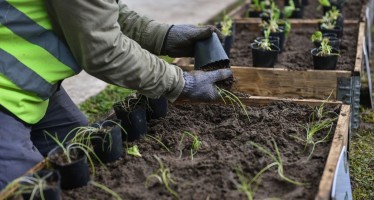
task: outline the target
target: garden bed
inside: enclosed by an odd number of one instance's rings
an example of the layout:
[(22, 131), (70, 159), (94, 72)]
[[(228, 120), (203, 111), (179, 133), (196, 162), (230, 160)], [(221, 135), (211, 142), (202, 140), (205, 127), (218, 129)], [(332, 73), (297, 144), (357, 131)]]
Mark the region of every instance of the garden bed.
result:
[[(345, 19), (349, 19), (362, 20), (364, 19), (364, 15), (365, 7), (366, 6), (368, 1), (366, 0), (348, 0), (345, 4), (343, 11), (343, 12)], [(322, 17), (323, 15), (322, 8), (319, 10), (317, 10), (318, 4), (319, 6), (318, 0), (308, 0), (309, 4), (308, 5), (304, 7), (304, 12), (303, 19), (318, 19)], [(241, 9), (237, 8), (236, 12), (232, 12), (231, 15), (237, 18), (245, 18), (246, 14), (245, 14), (248, 7), (251, 1), (249, 0), (248, 0), (246, 4), (243, 5)], [(283, 5), (284, 0), (275, 0), (275, 1), (279, 8), (283, 8), (284, 3)]]
[[(159, 165), (154, 155), (159, 156), (165, 166), (171, 170), (172, 177), (176, 183), (170, 185), (181, 199), (246, 199), (245, 195), (237, 190), (235, 183), (239, 181), (234, 169), (240, 167), (247, 176), (252, 177), (271, 162), (270, 158), (248, 143), (252, 141), (272, 151), (272, 137), (276, 142), (283, 157), (285, 176), (310, 185), (306, 186), (296, 186), (280, 179), (276, 172), (276, 166), (262, 176), (255, 198), (261, 199), (275, 197), (286, 199), (313, 199), (317, 196), (329, 195), (337, 158), (330, 154), (339, 154), (341, 148), (346, 142), (348, 130), (349, 107), (336, 104), (327, 107), (329, 111), (333, 111), (340, 114), (338, 125), (333, 127), (331, 137), (334, 144), (331, 148), (331, 141), (318, 145), (311, 159), (307, 161), (308, 153), (303, 151), (304, 145), (296, 140), (292, 136), (305, 138), (305, 131), (302, 126), (309, 122), (309, 117), (314, 109), (310, 106), (281, 101), (262, 107), (248, 107), (249, 119), (242, 113), (240, 114), (230, 106), (219, 104), (182, 104), (171, 107), (168, 115), (165, 119), (151, 121), (148, 128), (150, 134), (157, 137), (172, 151), (168, 152), (157, 142), (149, 138), (143, 139), (129, 145), (137, 144), (141, 150), (142, 158), (126, 156), (114, 163), (108, 165), (108, 169), (98, 167), (95, 180), (107, 186), (112, 189), (125, 199), (172, 199), (173, 197), (163, 186), (155, 181), (151, 182), (149, 188), (145, 187), (146, 178), (158, 169)], [(64, 192), (63, 199), (109, 199), (110, 196), (90, 186)], [(202, 146), (192, 161), (189, 153), (192, 143), (192, 139), (187, 139), (181, 147), (179, 143), (184, 131), (197, 134), (202, 142)], [(179, 159), (180, 149), (183, 149), (183, 156)], [(326, 129), (318, 138), (325, 134)]]
[[(310, 51), (314, 46), (310, 39), (311, 35), (318, 30), (317, 20), (315, 23), (300, 21), (297, 23), (292, 23), (292, 28), (287, 40), (285, 41), (284, 50), (278, 57), (278, 61), (275, 66), (275, 68), (285, 68), (291, 70), (300, 70), (313, 69), (313, 61)], [(260, 29), (259, 24), (254, 21), (239, 21), (236, 25), (236, 29), (235, 42), (232, 48), (230, 56), (230, 63), (234, 66), (252, 66), (252, 52), (248, 45), (254, 41), (256, 37), (260, 36)], [(355, 66), (356, 58), (357, 45), (359, 38), (359, 23), (353, 22), (346, 22), (344, 28), (344, 32), (341, 45), (341, 50), (337, 65), (337, 70), (353, 71)]]
[[(275, 68), (264, 68), (252, 67), (252, 55), (249, 46), (253, 39), (260, 34), (259, 19), (241, 19), (236, 21), (238, 29), (233, 49), (231, 51), (230, 59), (235, 78), (233, 88), (236, 91), (247, 93), (256, 96), (266, 96), (292, 98), (325, 99), (332, 93), (331, 99), (337, 99), (339, 88), (354, 88), (350, 85), (342, 85), (339, 78), (348, 79), (353, 76), (358, 76), (362, 75), (363, 55), (363, 49), (362, 47), (365, 27), (365, 23), (359, 23), (354, 20), (347, 20), (343, 37), (343, 42), (341, 55), (337, 66), (339, 70), (313, 70), (313, 64), (310, 52), (312, 48), (312, 43), (309, 39), (313, 31), (317, 30), (317, 20), (293, 20), (290, 36), (285, 45), (285, 51), (278, 58), (278, 63)], [(175, 64), (188, 71), (193, 69), (193, 59), (185, 58), (176, 59)], [(291, 39), (296, 37), (296, 41)], [(351, 29), (351, 33), (347, 32)]]

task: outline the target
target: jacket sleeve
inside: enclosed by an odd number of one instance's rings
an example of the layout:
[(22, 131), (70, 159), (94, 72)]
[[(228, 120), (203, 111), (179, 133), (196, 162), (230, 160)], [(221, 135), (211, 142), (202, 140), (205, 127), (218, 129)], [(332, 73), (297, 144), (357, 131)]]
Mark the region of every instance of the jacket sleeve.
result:
[[(174, 101), (180, 94), (184, 86), (184, 82), (182, 71), (179, 67), (169, 64), (141, 48), (139, 44), (122, 33), (118, 22), (119, 14), (119, 5), (113, 0), (50, 0), (46, 2), (50, 16), (69, 46), (74, 56), (78, 62), (86, 72), (108, 83), (136, 90), (145, 95), (152, 98), (156, 98), (163, 95), (171, 101)], [(133, 25), (138, 31), (150, 29), (145, 25), (153, 22), (143, 24)], [(136, 37), (136, 31), (132, 31), (131, 36), (141, 42), (143, 33)], [(151, 43), (157, 43), (157, 37), (153, 36), (153, 41), (148, 41)]]
[(159, 23), (144, 16), (142, 16), (131, 10), (127, 6), (124, 2), (124, 0), (118, 0), (119, 10), (119, 17), (118, 21), (122, 31), (125, 35), (134, 40), (139, 44), (145, 49), (157, 55), (160, 55), (163, 43), (163, 42), (170, 27), (171, 26), (167, 24)]

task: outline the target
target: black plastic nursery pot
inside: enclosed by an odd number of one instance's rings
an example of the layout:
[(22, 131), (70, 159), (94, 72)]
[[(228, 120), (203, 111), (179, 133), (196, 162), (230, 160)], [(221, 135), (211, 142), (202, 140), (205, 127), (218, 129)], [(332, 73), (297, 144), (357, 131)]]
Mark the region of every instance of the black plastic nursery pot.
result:
[(263, 12), (261, 11), (255, 11), (249, 10), (248, 13), (248, 17), (253, 18), (259, 18), (261, 13)]
[(218, 37), (216, 33), (213, 33), (211, 37), (205, 40), (203, 40), (196, 42), (195, 47), (195, 70), (199, 70), (203, 67), (213, 65), (216, 63), (220, 63), (218, 64), (223, 65), (229, 66), (229, 59), (223, 47), (221, 42)]
[[(43, 176), (49, 175), (46, 179), (47, 185), (48, 186), (41, 191), (43, 192), (38, 191), (36, 192), (34, 198), (33, 196), (33, 200), (60, 200), (61, 198), (60, 177), (61, 179), (59, 172), (56, 170), (42, 170), (32, 174), (31, 175), (31, 176), (36, 178), (41, 177), (45, 177)], [(31, 199), (32, 195), (32, 193), (23, 193), (22, 195), (23, 199), (27, 200)], [(24, 185), (27, 187), (27, 184)], [(42, 197), (41, 194), (41, 192), (42, 193)]]
[(302, 0), (302, 5), (305, 6), (309, 5), (309, 1), (307, 0)]
[(119, 103), (117, 103), (113, 106), (117, 119), (121, 120), (121, 126), (125, 129), (126, 133), (122, 132), (122, 136), (123, 140), (129, 141), (133, 141), (139, 139), (147, 134), (147, 116), (145, 107), (142, 105), (137, 106), (131, 110), (129, 111), (125, 110)]
[[(117, 124), (120, 124), (120, 121), (114, 121), (116, 122), (108, 121), (103, 124), (102, 123), (103, 129), (104, 130), (109, 132), (101, 132), (96, 133), (93, 135), (92, 144), (94, 148), (93, 149), (95, 153), (102, 162), (105, 163), (113, 162), (119, 159), (122, 155), (124, 150), (123, 149), (123, 145), (122, 132), (121, 127)], [(92, 126), (97, 127), (97, 123)]]
[(270, 68), (274, 67), (275, 64), (279, 53), (280, 49), (274, 45), (271, 46), (272, 50), (264, 50), (259, 48), (257, 43), (252, 43), (251, 45), (253, 61), (253, 66), (256, 67), (263, 67)]
[(168, 101), (165, 97), (161, 96), (160, 98), (156, 99), (149, 98), (143, 95), (140, 95), (140, 98), (143, 99), (146, 105), (145, 107), (146, 109), (146, 115), (147, 121), (151, 120), (152, 119), (157, 119), (162, 118), (166, 116), (168, 111)]
[(61, 147), (57, 147), (53, 149), (48, 153), (48, 159), (54, 169), (55, 169), (60, 173), (61, 177), (61, 188), (65, 190), (73, 189), (87, 185), (90, 180), (90, 176), (89, 169), (87, 162), (87, 158), (83, 151), (78, 149), (77, 149), (70, 153), (75, 157), (71, 163), (67, 163), (66, 159), (62, 158), (65, 156)]
[(336, 70), (336, 67), (339, 55), (337, 55), (339, 53), (339, 50), (335, 49), (332, 50), (332, 53), (336, 54), (336, 55), (322, 56), (317, 56), (319, 49), (315, 48), (311, 50), (311, 55), (312, 53), (313, 59), (314, 69), (319, 70)]

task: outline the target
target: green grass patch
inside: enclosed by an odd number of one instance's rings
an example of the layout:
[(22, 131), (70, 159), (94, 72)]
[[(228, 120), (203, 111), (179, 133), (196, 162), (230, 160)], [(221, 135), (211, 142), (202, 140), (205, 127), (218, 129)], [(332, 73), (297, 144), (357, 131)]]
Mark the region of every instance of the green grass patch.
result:
[(83, 103), (79, 105), (80, 110), (87, 116), (90, 123), (97, 122), (95, 121), (101, 120), (107, 116), (112, 108), (112, 105), (116, 102), (124, 99), (125, 97), (133, 92), (133, 90), (131, 90), (112, 85), (109, 85), (102, 92), (97, 95), (90, 98), (86, 101)]
[(364, 130), (359, 130), (353, 138), (350, 148), (350, 172), (353, 190), (353, 199), (358, 200), (363, 200), (374, 199), (374, 131)]

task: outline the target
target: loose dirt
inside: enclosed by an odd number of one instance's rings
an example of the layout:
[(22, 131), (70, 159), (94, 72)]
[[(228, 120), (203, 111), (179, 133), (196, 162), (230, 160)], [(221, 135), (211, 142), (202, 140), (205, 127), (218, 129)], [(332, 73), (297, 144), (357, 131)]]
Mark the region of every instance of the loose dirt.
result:
[[(151, 181), (149, 187), (145, 187), (146, 178), (159, 169), (159, 165), (153, 155), (160, 157), (165, 167), (171, 169), (171, 177), (176, 183), (169, 186), (179, 195), (180, 199), (246, 199), (245, 195), (238, 190), (235, 183), (239, 182), (235, 171), (238, 167), (242, 169), (246, 176), (252, 177), (271, 162), (271, 158), (249, 144), (250, 140), (274, 152), (272, 140), (276, 141), (283, 159), (285, 175), (292, 179), (309, 184), (305, 186), (296, 186), (282, 180), (277, 174), (277, 168), (273, 167), (262, 176), (255, 194), (255, 199), (262, 199), (274, 197), (285, 199), (313, 199), (318, 189), (318, 185), (322, 174), (329, 150), (330, 142), (319, 144), (308, 162), (307, 158), (310, 148), (304, 152), (304, 145), (292, 137), (306, 138), (304, 127), (309, 121), (310, 116), (314, 109), (308, 106), (299, 105), (288, 102), (277, 102), (264, 107), (248, 107), (249, 118), (238, 110), (228, 105), (219, 105), (187, 104), (171, 106), (167, 117), (163, 119), (150, 121), (147, 132), (158, 138), (172, 151), (168, 153), (159, 143), (149, 137), (129, 144), (131, 146), (137, 144), (143, 157), (124, 156), (119, 160), (105, 167), (97, 167), (95, 181), (104, 184), (115, 191), (124, 199), (173, 199), (172, 195), (168, 193), (164, 186), (155, 180)], [(69, 191), (64, 191), (62, 199), (69, 200), (92, 199), (110, 199), (110, 195), (92, 186), (88, 186)], [(192, 145), (192, 139), (188, 137), (183, 143), (179, 145), (182, 134), (186, 131), (197, 134), (202, 142), (202, 146), (192, 161), (190, 157), (190, 149)], [(327, 110), (338, 113), (339, 107), (332, 107)], [(327, 130), (317, 134), (317, 138), (322, 138)], [(336, 117), (337, 114), (330, 114), (329, 117)], [(181, 150), (183, 155), (179, 159)]]

